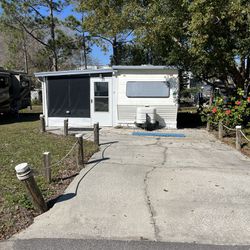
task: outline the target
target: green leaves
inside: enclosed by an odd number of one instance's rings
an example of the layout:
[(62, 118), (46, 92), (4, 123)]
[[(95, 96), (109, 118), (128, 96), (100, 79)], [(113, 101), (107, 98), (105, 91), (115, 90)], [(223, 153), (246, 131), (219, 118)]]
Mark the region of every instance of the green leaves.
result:
[(228, 97), (229, 98), (223, 97), (217, 97), (214, 102), (212, 106), (204, 109), (203, 114), (207, 119), (209, 121), (216, 122), (217, 124), (220, 120), (225, 125), (230, 127), (233, 128), (237, 125), (246, 125), (250, 114), (250, 110), (249, 106), (248, 101), (244, 96), (244, 92), (242, 89), (238, 89), (237, 92), (237, 96), (235, 95)]

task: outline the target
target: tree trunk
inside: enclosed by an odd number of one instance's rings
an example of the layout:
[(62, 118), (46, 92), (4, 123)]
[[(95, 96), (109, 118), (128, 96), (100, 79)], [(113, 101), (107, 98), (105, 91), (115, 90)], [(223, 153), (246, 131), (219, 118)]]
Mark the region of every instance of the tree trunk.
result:
[(50, 6), (49, 4), (50, 10), (50, 30), (52, 42), (52, 46), (51, 50), (52, 48), (53, 58), (53, 69), (54, 71), (58, 71), (58, 60), (56, 44), (55, 35), (55, 24), (53, 9), (54, 9), (53, 4), (53, 0), (50, 0)]
[(86, 70), (88, 65), (87, 64), (87, 53), (86, 48), (87, 50), (86, 46), (86, 42), (84, 32), (83, 33), (83, 45), (84, 59), (84, 64)]
[(236, 67), (232, 67), (230, 71), (232, 79), (236, 86), (236, 88), (239, 88), (244, 89), (245, 85), (244, 87), (245, 83), (245, 79), (240, 72)]
[(118, 65), (119, 64), (118, 55), (118, 45), (116, 37), (115, 37), (112, 44), (113, 53), (112, 60), (113, 58), (112, 62), (113, 60), (112, 64), (114, 65)]
[(24, 69), (25, 73), (29, 74), (27, 73), (29, 73), (28, 62), (28, 56), (26, 42), (26, 38), (24, 32), (23, 33), (23, 45), (24, 59)]
[[(86, 70), (87, 68), (87, 52), (86, 39), (84, 29), (82, 31), (82, 44), (84, 56), (84, 66)], [(82, 25), (84, 21), (84, 17), (82, 13)]]

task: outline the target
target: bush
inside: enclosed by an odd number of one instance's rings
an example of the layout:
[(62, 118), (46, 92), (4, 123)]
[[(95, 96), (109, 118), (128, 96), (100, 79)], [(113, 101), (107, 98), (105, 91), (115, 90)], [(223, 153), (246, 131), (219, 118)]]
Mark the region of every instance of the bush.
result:
[(250, 96), (246, 98), (243, 97), (244, 93), (243, 89), (238, 89), (237, 93), (237, 97), (234, 96), (230, 97), (217, 97), (214, 102), (211, 106), (204, 109), (202, 113), (203, 117), (203, 120), (210, 121), (218, 123), (220, 120), (225, 125), (229, 127), (233, 128), (237, 125), (246, 125), (248, 121), (250, 113)]

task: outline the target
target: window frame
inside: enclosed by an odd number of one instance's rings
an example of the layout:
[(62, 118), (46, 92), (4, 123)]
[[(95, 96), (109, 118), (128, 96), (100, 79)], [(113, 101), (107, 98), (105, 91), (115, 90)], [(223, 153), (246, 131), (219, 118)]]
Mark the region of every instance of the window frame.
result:
[[(109, 82), (107, 81), (94, 81), (94, 112), (109, 112), (109, 101), (110, 103), (109, 96)], [(100, 83), (106, 83), (107, 85), (107, 95), (103, 96), (105, 95), (96, 95), (96, 82), (97, 84)], [(107, 101), (107, 110), (96, 110), (96, 99), (102, 100), (100, 99), (106, 99)]]
[[(169, 98), (170, 96), (170, 82), (166, 80), (159, 80), (147, 81), (139, 80), (137, 81), (127, 81), (126, 84), (126, 94), (127, 98)], [(137, 84), (135, 83), (147, 84), (151, 83), (152, 84), (162, 83), (166, 84), (166, 85), (168, 89), (167, 95), (157, 96), (159, 95), (132, 95), (127, 92), (129, 91), (128, 88), (129, 84)]]

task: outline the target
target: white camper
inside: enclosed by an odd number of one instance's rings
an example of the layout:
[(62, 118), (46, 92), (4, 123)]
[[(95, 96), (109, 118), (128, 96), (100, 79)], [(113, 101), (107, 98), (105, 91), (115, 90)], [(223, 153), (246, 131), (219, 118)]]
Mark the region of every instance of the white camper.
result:
[(69, 121), (69, 127), (82, 127), (91, 126), (98, 121), (101, 126), (140, 126), (146, 123), (154, 124), (161, 127), (172, 128), (177, 128), (178, 92), (179, 87), (178, 78), (178, 71), (175, 67), (145, 65), (147, 66), (114, 66), (111, 68), (105, 68), (67, 71), (45, 72), (35, 73), (42, 83), (43, 99), (43, 112), (45, 116), (46, 125), (50, 127), (57, 126), (63, 126), (63, 122), (66, 117)]

